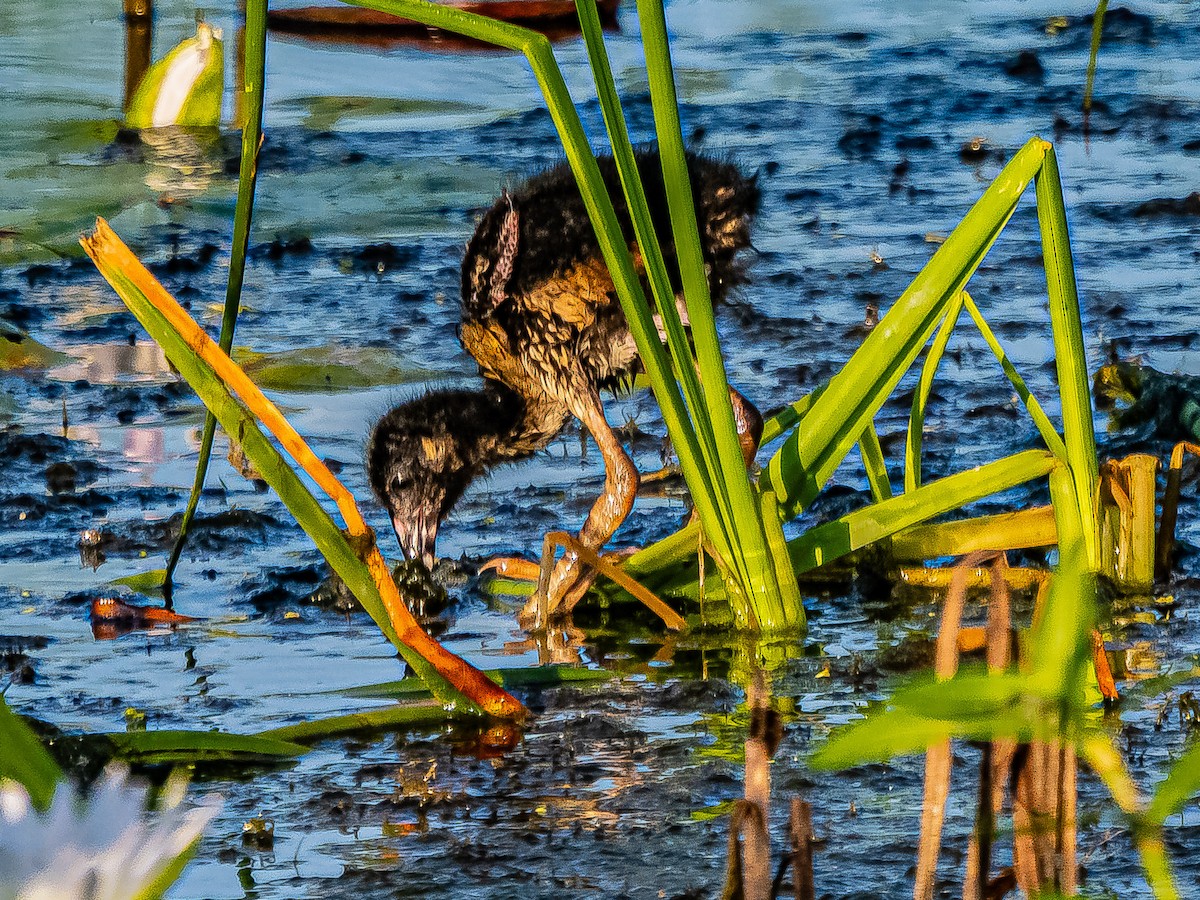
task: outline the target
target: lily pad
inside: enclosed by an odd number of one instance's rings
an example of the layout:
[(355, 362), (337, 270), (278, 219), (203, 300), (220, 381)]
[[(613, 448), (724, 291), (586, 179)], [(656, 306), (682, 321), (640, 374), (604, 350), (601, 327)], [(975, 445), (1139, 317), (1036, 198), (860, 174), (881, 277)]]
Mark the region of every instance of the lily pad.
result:
[(447, 100), (409, 99), (359, 96), (314, 96), (300, 98), (290, 101), (287, 105), (307, 109), (308, 115), (304, 123), (309, 128), (321, 131), (332, 129), (339, 121), (345, 118), (399, 115), (462, 115), (482, 112), (487, 108), (473, 103)]
[(446, 377), (453, 373), (436, 371), (408, 365), (398, 354), (383, 348), (325, 345), (271, 353), (257, 353), (243, 349), (234, 352), (234, 358), (260, 387), (271, 390), (298, 392), (332, 392), (376, 386), (415, 383)]
[(165, 568), (136, 573), (112, 580), (109, 584), (115, 586), (125, 586), (137, 593), (147, 596), (154, 596), (161, 595), (165, 576)]
[(47, 369), (64, 363), (72, 359), (68, 355), (52, 349), (42, 344), (23, 332), (7, 328), (0, 328), (0, 370), (10, 371), (20, 369)]

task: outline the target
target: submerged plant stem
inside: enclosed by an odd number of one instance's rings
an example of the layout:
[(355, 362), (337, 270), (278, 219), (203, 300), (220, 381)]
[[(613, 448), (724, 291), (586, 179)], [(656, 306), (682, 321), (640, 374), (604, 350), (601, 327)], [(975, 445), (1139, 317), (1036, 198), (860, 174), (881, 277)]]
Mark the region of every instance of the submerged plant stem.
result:
[[(262, 124), (265, 82), (266, 17), (267, 0), (249, 0), (245, 4), (243, 99), (246, 103), (242, 134), (238, 192), (234, 216), (234, 229), (229, 270), (218, 345), (227, 355), (231, 350), (241, 298), (256, 182), (258, 154), (262, 141)], [(206, 411), (194, 480), (177, 537), (166, 566), (163, 585), (164, 598), (168, 609), (173, 605), (173, 577), (189, 534), (203, 488), (214, 442), (217, 420), (212, 411)]]

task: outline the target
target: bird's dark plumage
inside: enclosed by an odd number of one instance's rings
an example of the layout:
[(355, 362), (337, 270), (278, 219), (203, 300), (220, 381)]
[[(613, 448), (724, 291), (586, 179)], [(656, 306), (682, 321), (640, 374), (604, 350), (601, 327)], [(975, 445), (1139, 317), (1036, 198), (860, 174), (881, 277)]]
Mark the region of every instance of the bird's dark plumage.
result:
[[(496, 464), (530, 455), (549, 444), (573, 414), (591, 431), (605, 458), (609, 481), (579, 537), (586, 544), (602, 545), (627, 513), (637, 481), (636, 471), (604, 421), (597, 392), (636, 370), (637, 353), (574, 177), (564, 163), (503, 194), (485, 213), (467, 246), (462, 267), (461, 343), (481, 367), (483, 391), (436, 391), (393, 409), (374, 428), (366, 460), (373, 489), (390, 512), (406, 557), (431, 560), (437, 528), (472, 480)], [(736, 254), (749, 245), (749, 226), (760, 199), (756, 183), (730, 164), (689, 153), (688, 164), (712, 298), (718, 301), (743, 278)], [(658, 153), (644, 150), (636, 158), (675, 292), (680, 283)], [(628, 244), (636, 250), (632, 227), (613, 159), (601, 158), (600, 169)]]

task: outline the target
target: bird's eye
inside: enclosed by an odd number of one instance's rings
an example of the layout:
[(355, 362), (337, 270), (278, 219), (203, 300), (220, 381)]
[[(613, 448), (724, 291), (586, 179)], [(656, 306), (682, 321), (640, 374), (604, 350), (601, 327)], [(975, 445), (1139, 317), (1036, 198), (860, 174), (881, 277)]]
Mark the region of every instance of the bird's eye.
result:
[(391, 485), (392, 490), (397, 493), (402, 493), (406, 486), (406, 482), (399, 476), (395, 476), (392, 480)]

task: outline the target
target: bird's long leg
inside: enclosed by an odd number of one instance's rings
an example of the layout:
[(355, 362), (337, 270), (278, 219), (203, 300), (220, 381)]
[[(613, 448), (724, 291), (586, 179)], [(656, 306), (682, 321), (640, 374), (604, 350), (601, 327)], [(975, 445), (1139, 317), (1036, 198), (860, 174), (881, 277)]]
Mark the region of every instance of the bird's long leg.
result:
[[(572, 405), (572, 410), (591, 432), (605, 461), (606, 471), (605, 491), (595, 504), (579, 536), (581, 542), (597, 551), (609, 539), (631, 510), (639, 484), (639, 473), (606, 420), (597, 393), (591, 391), (587, 401)], [(583, 596), (596, 576), (584, 571), (575, 557), (569, 553), (557, 566), (551, 578), (547, 606), (551, 615), (569, 612)], [(763, 429), (763, 416), (748, 399), (733, 387), (729, 388), (743, 459), (748, 470), (753, 467)], [(573, 566), (574, 576), (568, 569), (568, 560)]]
[[(578, 536), (581, 543), (598, 552), (630, 513), (639, 485), (638, 471), (605, 418), (598, 392), (590, 385), (573, 392), (567, 404), (593, 437), (604, 460), (606, 475), (604, 490), (593, 506)], [(548, 613), (552, 616), (561, 615), (570, 611), (594, 581), (595, 574), (586, 569), (575, 554), (568, 552), (555, 566), (546, 583), (539, 585), (539, 592), (545, 587)], [(522, 612), (522, 619), (536, 622), (539, 597), (535, 595)]]

